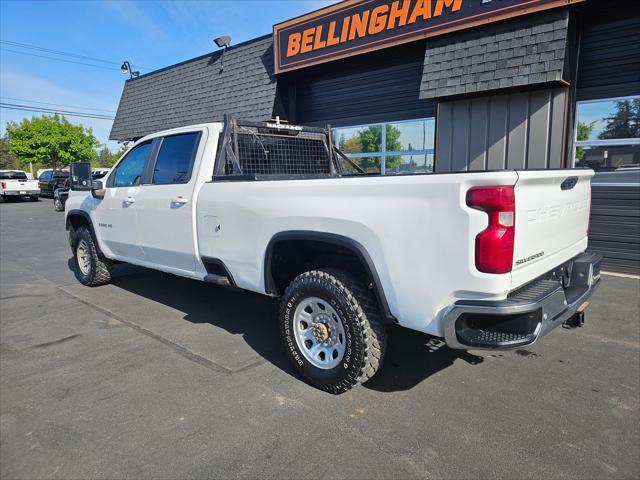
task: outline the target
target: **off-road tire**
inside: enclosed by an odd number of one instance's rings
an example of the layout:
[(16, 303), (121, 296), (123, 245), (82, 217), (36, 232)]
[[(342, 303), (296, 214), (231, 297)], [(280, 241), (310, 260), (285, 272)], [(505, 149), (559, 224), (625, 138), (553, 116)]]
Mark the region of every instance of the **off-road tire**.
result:
[(40, 199), (39, 195), (30, 195), (30, 200), (33, 202), (38, 202)]
[[(99, 255), (90, 231), (87, 227), (79, 227), (75, 232), (73, 248), (74, 260), (74, 273), (79, 282), (87, 286), (93, 287), (108, 284), (111, 280), (111, 276), (112, 262)], [(87, 274), (83, 273), (78, 262), (78, 246), (83, 239), (88, 247), (90, 256), (90, 267)]]
[[(363, 283), (348, 273), (338, 270), (328, 269), (323, 271), (317, 270), (305, 272), (294, 279), (287, 288), (281, 300), (279, 319), (282, 339), (287, 353), (297, 371), (305, 381), (318, 388), (334, 394), (340, 394), (373, 377), (382, 363), (386, 348), (386, 329), (380, 318), (379, 309), (374, 295)], [(301, 352), (294, 337), (295, 313), (299, 303), (309, 297), (318, 297), (326, 301), (336, 310), (342, 321), (346, 335), (346, 347), (344, 357), (340, 364), (331, 370), (320, 369), (309, 362)]]

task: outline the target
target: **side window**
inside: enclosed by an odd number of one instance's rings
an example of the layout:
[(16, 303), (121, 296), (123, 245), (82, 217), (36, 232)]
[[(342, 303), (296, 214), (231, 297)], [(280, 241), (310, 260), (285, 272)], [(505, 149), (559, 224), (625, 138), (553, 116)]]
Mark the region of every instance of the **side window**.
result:
[(152, 144), (151, 141), (137, 146), (128, 153), (122, 161), (118, 165), (114, 176), (113, 187), (122, 187), (139, 185), (146, 160), (150, 153)]
[(194, 132), (192, 133), (181, 134), (164, 137), (157, 158), (153, 174), (152, 184), (175, 184), (186, 183), (190, 180), (193, 161), (197, 149), (200, 132)]

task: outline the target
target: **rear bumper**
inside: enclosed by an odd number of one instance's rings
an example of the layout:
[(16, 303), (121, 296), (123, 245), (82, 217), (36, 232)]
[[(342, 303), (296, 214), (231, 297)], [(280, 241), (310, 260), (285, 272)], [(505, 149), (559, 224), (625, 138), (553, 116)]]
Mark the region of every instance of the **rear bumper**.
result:
[(530, 345), (576, 315), (581, 314), (588, 304), (585, 302), (599, 285), (602, 256), (592, 251), (580, 255), (530, 283), (511, 293), (507, 299), (500, 301), (474, 301), (460, 300), (450, 307), (444, 317), (445, 341), (450, 348), (459, 349), (479, 349), (506, 350)]
[(40, 194), (40, 190), (23, 190), (19, 191), (4, 191), (2, 192), (2, 196), (23, 196), (38, 195)]

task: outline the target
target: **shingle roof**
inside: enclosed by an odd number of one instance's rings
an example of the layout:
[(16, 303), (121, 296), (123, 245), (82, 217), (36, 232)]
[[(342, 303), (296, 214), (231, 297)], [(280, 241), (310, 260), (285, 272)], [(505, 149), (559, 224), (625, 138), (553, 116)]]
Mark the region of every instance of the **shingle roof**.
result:
[(126, 82), (110, 135), (111, 140), (131, 140), (160, 130), (221, 120), (226, 112), (247, 120), (263, 120), (272, 118), (277, 82), (273, 69), (273, 52), (272, 39), (270, 35), (228, 48), (224, 56), (224, 68), (221, 73), (221, 52), (219, 51), (154, 72)]
[(520, 18), (441, 36), (427, 41), (420, 98), (428, 99), (521, 86), (548, 83), (562, 80), (567, 42), (568, 18), (568, 9), (557, 9), (541, 13), (528, 15)]

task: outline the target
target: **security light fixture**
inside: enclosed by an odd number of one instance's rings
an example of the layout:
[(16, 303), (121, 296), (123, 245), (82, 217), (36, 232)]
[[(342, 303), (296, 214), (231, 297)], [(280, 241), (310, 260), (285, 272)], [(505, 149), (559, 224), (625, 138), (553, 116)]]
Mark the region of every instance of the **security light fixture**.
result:
[(214, 39), (215, 44), (220, 48), (224, 48), (224, 49), (221, 56), (221, 64), (220, 68), (219, 73), (222, 73), (224, 69), (224, 52), (225, 54), (227, 48), (231, 45), (231, 37), (226, 35), (225, 36), (221, 36)]
[(219, 48), (224, 48), (229, 47), (231, 44), (231, 38), (232, 37), (224, 35), (226, 36), (221, 36), (214, 39), (214, 41)]
[(121, 72), (125, 75), (128, 71), (130, 75), (130, 78), (138, 77), (141, 73), (138, 71), (133, 71), (129, 62), (125, 60), (122, 65), (121, 68)]

